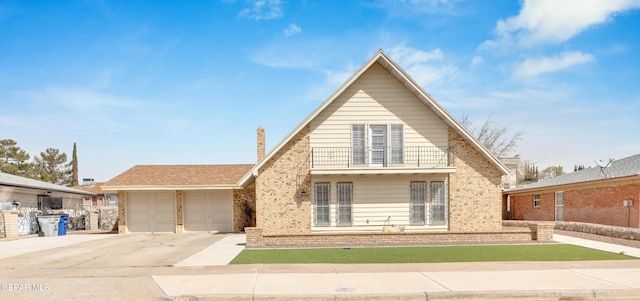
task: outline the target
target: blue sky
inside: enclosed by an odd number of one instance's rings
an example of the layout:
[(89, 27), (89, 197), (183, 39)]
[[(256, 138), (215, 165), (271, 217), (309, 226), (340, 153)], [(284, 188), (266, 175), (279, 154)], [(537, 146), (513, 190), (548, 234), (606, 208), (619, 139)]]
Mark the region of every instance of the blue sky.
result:
[(491, 1), (422, 0), (300, 1), (270, 0), (178, 1), (0, 1), (0, 139), (14, 139), (33, 156), (51, 146), (71, 155), (73, 142), (77, 142), (80, 176), (106, 181), (136, 164), (206, 164), (255, 162), (255, 129), (260, 125), (266, 128), (268, 150), (275, 145), (379, 49), (383, 49), (457, 119), (466, 114), (478, 126), (488, 117), (500, 125), (526, 132), (516, 153), (541, 167), (560, 165), (571, 171), (574, 164), (594, 165), (594, 159), (621, 158), (640, 153), (640, 1), (587, 0)]

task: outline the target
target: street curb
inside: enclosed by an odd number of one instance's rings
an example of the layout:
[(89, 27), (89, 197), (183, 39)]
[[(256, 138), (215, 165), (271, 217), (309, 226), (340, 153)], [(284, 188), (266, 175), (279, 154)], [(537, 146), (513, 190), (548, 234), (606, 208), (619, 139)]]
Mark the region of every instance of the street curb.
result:
[(388, 294), (317, 294), (319, 295), (307, 294), (303, 295), (297, 294), (249, 294), (227, 295), (185, 296), (173, 297), (172, 301), (207, 301), (211, 300), (234, 301), (279, 301), (312, 300), (325, 301), (323, 300), (342, 301), (387, 300), (418, 301), (463, 300), (498, 300), (502, 301), (515, 300), (519, 301), (548, 300), (640, 300), (640, 289), (615, 289), (613, 290), (573, 290), (551, 291), (493, 291), (427, 292)]

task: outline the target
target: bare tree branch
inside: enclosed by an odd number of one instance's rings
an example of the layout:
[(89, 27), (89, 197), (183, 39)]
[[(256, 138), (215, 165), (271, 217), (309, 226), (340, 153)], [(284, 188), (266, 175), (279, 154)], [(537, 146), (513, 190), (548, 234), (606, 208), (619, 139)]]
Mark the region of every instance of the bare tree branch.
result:
[(509, 133), (510, 129), (505, 126), (501, 126), (495, 123), (491, 118), (491, 116), (488, 117), (479, 129), (473, 127), (472, 123), (467, 115), (464, 113), (461, 119), (461, 124), (475, 136), (478, 140), (481, 143), (494, 155), (499, 158), (507, 156), (516, 151), (519, 141), (521, 141), (524, 133), (521, 129), (512, 134)]

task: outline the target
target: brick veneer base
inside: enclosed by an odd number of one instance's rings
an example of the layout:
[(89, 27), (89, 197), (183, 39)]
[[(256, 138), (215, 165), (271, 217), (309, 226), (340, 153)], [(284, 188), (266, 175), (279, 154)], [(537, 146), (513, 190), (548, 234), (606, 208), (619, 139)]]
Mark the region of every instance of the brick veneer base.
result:
[(502, 231), (490, 232), (414, 232), (391, 233), (371, 232), (316, 233), (300, 235), (263, 235), (261, 228), (245, 228), (247, 248), (277, 248), (300, 247), (344, 247), (367, 246), (409, 246), (442, 245), (490, 244), (545, 242), (535, 240), (534, 231), (529, 227), (503, 227)]

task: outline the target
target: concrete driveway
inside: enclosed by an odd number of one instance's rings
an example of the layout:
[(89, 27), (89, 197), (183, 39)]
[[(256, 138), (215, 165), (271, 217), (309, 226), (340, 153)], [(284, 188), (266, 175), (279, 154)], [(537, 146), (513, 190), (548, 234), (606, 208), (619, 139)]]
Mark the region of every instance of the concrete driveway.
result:
[(223, 234), (205, 233), (188, 233), (184, 234), (131, 234), (127, 235), (107, 234), (75, 234), (59, 237), (37, 237), (11, 241), (0, 241), (0, 257), (4, 257), (0, 262), (0, 300), (35, 300), (39, 299), (56, 300), (153, 300), (167, 296), (153, 280), (150, 275), (190, 274), (189, 269), (199, 269), (194, 267), (172, 268), (178, 263), (193, 256), (227, 236)]

